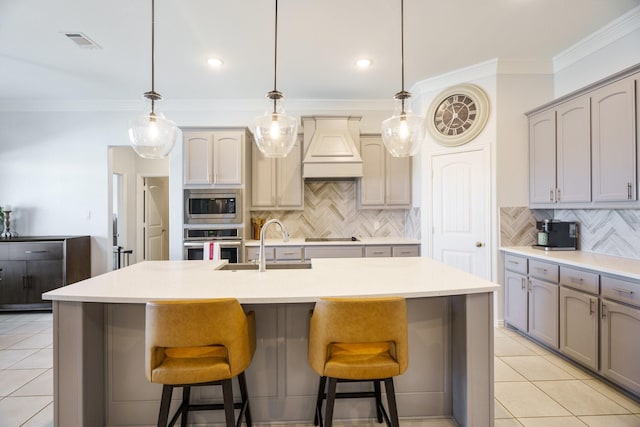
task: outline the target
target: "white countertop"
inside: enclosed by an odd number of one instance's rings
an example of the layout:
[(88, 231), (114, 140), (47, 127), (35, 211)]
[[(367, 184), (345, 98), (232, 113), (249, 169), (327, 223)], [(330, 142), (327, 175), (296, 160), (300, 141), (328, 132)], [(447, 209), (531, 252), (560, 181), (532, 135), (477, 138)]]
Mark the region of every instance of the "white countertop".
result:
[[(356, 245), (404, 245), (408, 244), (417, 245), (422, 244), (419, 240), (400, 237), (357, 237), (358, 241), (320, 241), (308, 242), (303, 238), (292, 238), (287, 242), (285, 242), (281, 239), (265, 239), (265, 246), (322, 246), (345, 245), (351, 246)], [(245, 240), (245, 246), (250, 247), (255, 246), (259, 246), (259, 240)]]
[(517, 247), (501, 247), (501, 250), (508, 253), (516, 254), (539, 259), (587, 269), (595, 270), (602, 273), (606, 273), (618, 275), (640, 280), (640, 260), (613, 256), (581, 251), (547, 251), (525, 246)]
[(225, 261), (148, 261), (139, 263), (45, 293), (42, 299), (110, 303), (143, 303), (150, 300), (168, 299), (235, 298), (242, 303), (281, 303), (314, 302), (325, 296), (373, 296), (396, 295), (412, 298), (457, 295), (491, 292), (498, 289), (498, 285), (425, 257), (407, 258), (376, 258), (312, 259), (312, 269), (303, 270), (271, 270), (261, 273), (256, 270), (232, 271), (216, 271)]

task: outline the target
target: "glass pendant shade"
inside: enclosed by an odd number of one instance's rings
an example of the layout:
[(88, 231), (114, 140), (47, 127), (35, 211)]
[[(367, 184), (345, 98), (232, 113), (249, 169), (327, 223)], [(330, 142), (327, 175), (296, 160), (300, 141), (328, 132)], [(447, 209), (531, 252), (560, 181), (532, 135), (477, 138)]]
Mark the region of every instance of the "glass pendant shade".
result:
[(290, 153), (294, 146), (297, 138), (297, 118), (286, 114), (284, 110), (282, 98), (275, 99), (270, 99), (268, 108), (263, 115), (259, 116), (255, 119), (255, 123), (254, 136), (256, 145), (265, 157), (280, 158), (285, 157)]
[(129, 138), (132, 147), (139, 156), (150, 159), (159, 159), (167, 157), (175, 144), (177, 133), (177, 128), (174, 122), (165, 118), (163, 114), (151, 112), (137, 116), (131, 119), (129, 123)]
[(396, 96), (396, 107), (392, 116), (382, 122), (381, 132), (384, 144), (386, 148), (393, 157), (402, 157), (413, 156), (418, 153), (424, 137), (424, 122), (422, 117), (415, 114), (411, 111), (410, 102), (410, 95), (406, 91), (403, 97)]

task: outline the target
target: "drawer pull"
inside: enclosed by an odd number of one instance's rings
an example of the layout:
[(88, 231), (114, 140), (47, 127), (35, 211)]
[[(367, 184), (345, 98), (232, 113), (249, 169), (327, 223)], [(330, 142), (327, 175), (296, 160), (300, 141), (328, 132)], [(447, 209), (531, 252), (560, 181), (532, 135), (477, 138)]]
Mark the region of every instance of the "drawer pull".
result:
[(510, 260), (509, 259), (508, 263), (515, 264), (515, 265), (519, 265), (519, 262), (518, 261)]
[(24, 254), (35, 254), (46, 253), (49, 251), (43, 250), (28, 250), (24, 252), (26, 253)]
[(537, 270), (546, 274), (549, 271), (545, 268), (539, 267), (536, 267), (536, 271)]
[(570, 276), (569, 279), (570, 279), (572, 283), (581, 283), (583, 282), (583, 278), (572, 276)]
[(630, 295), (630, 296), (634, 294), (634, 291), (620, 288), (613, 288), (613, 290), (618, 292), (621, 293), (625, 294)]
[[(384, 252), (382, 251), (373, 251), (373, 254), (379, 254), (377, 255), (384, 254)], [(402, 253), (408, 253), (406, 252), (399, 252)]]
[(295, 252), (283, 252), (284, 255), (295, 255)]

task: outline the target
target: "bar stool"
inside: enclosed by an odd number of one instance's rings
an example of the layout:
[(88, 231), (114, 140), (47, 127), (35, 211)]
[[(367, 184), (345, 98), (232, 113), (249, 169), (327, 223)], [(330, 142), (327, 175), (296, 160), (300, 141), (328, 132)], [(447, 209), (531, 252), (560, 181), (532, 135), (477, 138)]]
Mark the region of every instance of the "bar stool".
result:
[[(237, 300), (233, 299), (157, 301), (146, 303), (145, 343), (146, 351), (146, 377), (150, 382), (164, 384), (157, 426), (166, 426), (174, 387), (183, 387), (182, 402), (170, 422), (171, 427), (182, 414), (181, 426), (187, 425), (189, 411), (225, 409), (226, 427), (236, 426), (235, 409), (241, 409), (236, 424), (240, 426), (243, 415), (247, 425), (251, 427), (251, 416), (244, 372), (251, 362), (256, 348), (255, 321), (254, 312), (245, 313)], [(189, 404), (191, 386), (205, 386), (222, 385), (224, 403), (200, 404)], [(241, 397), (241, 402), (234, 402), (232, 384), (233, 377), (238, 377)]]
[[(393, 377), (404, 373), (408, 366), (408, 341), (406, 303), (402, 297), (387, 297), (385, 298), (324, 298), (317, 302), (310, 318), (309, 349), (308, 356), (311, 367), (320, 377), (314, 420), (314, 425), (323, 426), (322, 405), (326, 398), (325, 419), (324, 426), (331, 427), (335, 398), (375, 398), (377, 421), (382, 424), (383, 420), (391, 427), (399, 427), (394, 387)], [(357, 382), (364, 381), (373, 382), (374, 391), (336, 393), (337, 382)], [(387, 396), (388, 414), (382, 405), (380, 382), (384, 382)]]

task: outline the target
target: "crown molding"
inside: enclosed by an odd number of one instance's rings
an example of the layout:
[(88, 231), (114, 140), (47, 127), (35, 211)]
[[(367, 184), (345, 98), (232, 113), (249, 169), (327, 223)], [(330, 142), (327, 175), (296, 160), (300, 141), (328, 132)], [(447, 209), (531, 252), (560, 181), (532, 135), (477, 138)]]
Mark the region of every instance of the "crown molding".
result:
[(421, 94), (438, 90), (449, 86), (483, 78), (495, 76), (498, 69), (498, 58), (494, 58), (489, 60), (463, 68), (458, 69), (415, 83), (411, 88), (411, 92), (417, 94)]
[(633, 32), (640, 29), (640, 6), (638, 6), (603, 27), (572, 46), (559, 53), (553, 57), (553, 63), (554, 73), (564, 69), (572, 65), (578, 61), (588, 56), (612, 43)]

